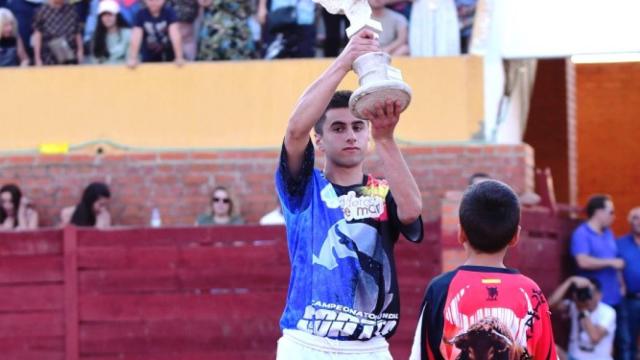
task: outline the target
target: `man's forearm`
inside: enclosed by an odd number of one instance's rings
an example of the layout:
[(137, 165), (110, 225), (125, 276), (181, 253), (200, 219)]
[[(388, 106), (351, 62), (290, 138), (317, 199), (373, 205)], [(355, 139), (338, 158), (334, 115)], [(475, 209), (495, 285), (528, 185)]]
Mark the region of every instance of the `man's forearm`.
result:
[(586, 270), (596, 270), (606, 268), (612, 266), (610, 259), (603, 259), (597, 258), (587, 255), (576, 255), (576, 261), (579, 267)]
[(321, 117), (340, 83), (347, 73), (347, 72), (334, 62), (326, 71), (307, 88), (299, 99), (290, 118), (287, 132), (287, 136), (292, 136), (298, 138), (303, 137), (307, 139), (311, 130), (319, 118)]
[(383, 171), (398, 208), (398, 218), (403, 224), (408, 224), (416, 220), (420, 215), (422, 211), (422, 200), (419, 188), (404, 159), (396, 142), (390, 139), (376, 142), (376, 151), (383, 164)]

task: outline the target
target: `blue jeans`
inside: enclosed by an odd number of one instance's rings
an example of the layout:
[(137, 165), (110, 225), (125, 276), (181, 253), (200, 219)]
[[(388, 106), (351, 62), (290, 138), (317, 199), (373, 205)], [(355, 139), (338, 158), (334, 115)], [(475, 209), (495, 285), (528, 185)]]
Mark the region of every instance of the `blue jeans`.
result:
[(12, 11), (18, 22), (18, 32), (30, 57), (33, 57), (33, 50), (31, 47), (30, 38), (33, 31), (33, 20), (38, 9), (40, 8), (41, 4), (36, 4), (23, 0), (7, 0), (6, 3), (7, 7)]
[(616, 360), (634, 360), (636, 359), (638, 344), (638, 337), (640, 334), (640, 299), (625, 298), (620, 305), (616, 307), (617, 313), (616, 349)]

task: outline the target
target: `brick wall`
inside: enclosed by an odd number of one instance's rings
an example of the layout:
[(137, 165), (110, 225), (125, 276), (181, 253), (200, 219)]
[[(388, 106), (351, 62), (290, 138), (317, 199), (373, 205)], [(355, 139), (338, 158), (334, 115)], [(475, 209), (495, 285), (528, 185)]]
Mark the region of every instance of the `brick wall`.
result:
[(617, 235), (629, 231), (626, 219), (628, 211), (635, 206), (640, 206), (640, 192), (637, 187), (640, 182), (640, 159), (637, 155), (640, 144), (638, 137), (640, 128), (640, 63), (598, 64), (575, 64), (576, 145), (577, 196), (578, 204), (583, 205), (592, 193), (608, 193), (613, 196), (618, 216), (613, 229)]
[[(24, 193), (34, 201), (41, 215), (41, 226), (57, 225), (60, 209), (78, 202), (83, 189), (89, 182), (97, 180), (108, 183), (112, 191), (111, 207), (114, 223), (122, 225), (147, 225), (152, 207), (159, 207), (164, 225), (192, 225), (197, 215), (206, 209), (212, 187), (224, 185), (232, 188), (241, 205), (241, 213), (249, 223), (256, 223), (261, 215), (271, 210), (275, 205), (273, 173), (277, 163), (278, 150), (248, 151), (109, 154), (97, 156), (79, 154), (58, 156), (26, 155), (0, 157), (0, 184), (14, 182), (20, 185)], [(511, 185), (518, 191), (533, 188), (533, 152), (528, 145), (470, 145), (422, 146), (405, 147), (403, 151), (423, 194), (425, 220), (432, 220), (440, 216), (440, 200), (447, 190), (459, 190), (464, 188), (470, 175), (478, 171), (487, 172)], [(380, 165), (372, 156), (366, 165), (367, 171), (380, 175)]]

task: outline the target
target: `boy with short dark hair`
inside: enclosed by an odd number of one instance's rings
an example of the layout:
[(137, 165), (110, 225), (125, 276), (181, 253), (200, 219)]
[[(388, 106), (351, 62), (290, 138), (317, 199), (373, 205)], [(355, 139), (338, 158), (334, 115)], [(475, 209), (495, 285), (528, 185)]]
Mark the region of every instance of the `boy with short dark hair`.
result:
[(494, 180), (486, 180), (468, 188), (463, 197), (459, 212), (460, 225), (458, 239), (467, 251), (468, 258), (464, 265), (451, 272), (445, 273), (432, 280), (426, 293), (410, 359), (557, 359), (547, 301), (536, 283), (513, 269), (506, 268), (503, 263), (508, 247), (515, 245), (519, 239), (520, 206), (517, 195), (505, 184)]

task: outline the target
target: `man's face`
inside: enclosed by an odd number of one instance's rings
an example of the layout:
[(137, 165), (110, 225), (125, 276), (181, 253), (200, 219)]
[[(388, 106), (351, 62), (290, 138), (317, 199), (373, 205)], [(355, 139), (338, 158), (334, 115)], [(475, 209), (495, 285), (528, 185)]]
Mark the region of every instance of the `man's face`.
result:
[(327, 160), (338, 166), (348, 168), (360, 165), (364, 160), (368, 149), (369, 139), (369, 130), (368, 121), (362, 120), (353, 116), (348, 108), (329, 109), (326, 113), (326, 119), (323, 125), (323, 135), (316, 134), (316, 141), (320, 150), (324, 152)]
[(629, 216), (629, 220), (631, 228), (631, 232), (636, 236), (640, 236), (640, 208), (636, 208), (631, 211), (631, 212)]
[(6, 191), (7, 192), (2, 192), (0, 195), (0, 203), (2, 207), (7, 214), (12, 215), (14, 214), (14, 205), (12, 201), (12, 196), (10, 192)]
[(605, 203), (605, 207), (601, 209), (596, 210), (595, 216), (601, 225), (605, 227), (610, 227), (613, 223), (615, 219), (615, 211), (613, 202), (608, 199)]
[(580, 311), (584, 310), (593, 311), (596, 309), (602, 298), (602, 293), (598, 290), (592, 284), (590, 287), (592, 296), (590, 300), (579, 301), (574, 294), (573, 300)]
[(160, 11), (164, 5), (165, 1), (166, 0), (145, 0), (145, 3), (150, 11), (154, 13), (160, 12)]

